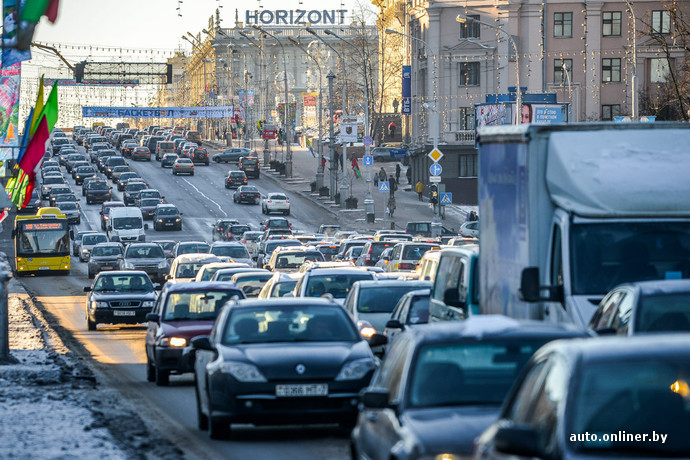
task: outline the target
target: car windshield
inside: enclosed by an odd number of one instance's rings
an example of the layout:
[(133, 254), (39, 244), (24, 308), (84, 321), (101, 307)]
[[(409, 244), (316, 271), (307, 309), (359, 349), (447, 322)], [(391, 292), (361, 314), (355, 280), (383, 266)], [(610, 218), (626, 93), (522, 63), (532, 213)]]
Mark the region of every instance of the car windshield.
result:
[(258, 194), (258, 189), (252, 186), (244, 186), (241, 188), (241, 192), (257, 192)]
[(122, 254), (122, 249), (118, 246), (106, 246), (100, 247), (96, 246), (92, 251), (92, 256), (116, 256)]
[(391, 313), (402, 296), (408, 292), (420, 288), (411, 284), (410, 286), (369, 286), (360, 288), (357, 310), (364, 313)]
[(260, 273), (248, 277), (244, 277), (240, 279), (235, 281), (236, 283), (243, 291), (248, 298), (256, 298), (259, 294), (265, 283), (272, 277), (272, 273)]
[(108, 187), (107, 183), (100, 181), (95, 181), (90, 183), (89, 184), (89, 189), (92, 190), (106, 190), (109, 188)]
[(164, 258), (165, 256), (163, 250), (160, 246), (156, 244), (157, 245), (145, 246), (129, 246), (126, 252), (126, 258)]
[[(636, 358), (631, 355), (622, 360), (589, 363), (581, 368), (581, 374), (572, 403), (567, 404), (574, 411), (565, 421), (570, 424), (566, 431), (573, 433), (589, 433), (588, 439), (568, 443), (570, 448), (588, 455), (604, 455), (654, 458), (673, 457), (690, 452), (690, 438), (687, 434), (687, 429), (690, 424), (690, 405), (688, 401), (688, 382), (690, 378), (690, 361), (684, 353), (683, 356), (661, 356), (655, 355), (643, 358)], [(643, 433), (661, 433), (667, 436), (665, 442), (652, 442), (637, 436)], [(607, 442), (602, 442), (602, 436), (612, 434)], [(591, 440), (596, 434), (598, 441)]]
[(281, 219), (274, 219), (276, 220), (272, 220), (268, 221), (267, 226), (268, 227), (272, 229), (282, 228), (283, 229), (287, 229), (291, 228), (287, 220)]
[(643, 296), (638, 307), (635, 320), (635, 330), (637, 333), (642, 332), (686, 332), (690, 331), (690, 292), (681, 292), (679, 293), (673, 293)]
[(142, 219), (139, 217), (121, 217), (113, 219), (113, 228), (118, 229), (138, 229), (143, 228)]
[(235, 298), (242, 299), (243, 295), (241, 291), (235, 289), (221, 290), (208, 290), (196, 291), (175, 292), (171, 293), (167, 296), (163, 310), (162, 319), (166, 321), (177, 321), (181, 320), (190, 321), (211, 321), (215, 320), (222, 307), (229, 301)]
[(287, 200), (287, 197), (285, 195), (279, 194), (273, 194), (268, 197), (271, 200), (276, 200), (283, 201)]
[(129, 192), (134, 192), (142, 190), (146, 188), (146, 184), (139, 182), (135, 182), (137, 183), (130, 183), (126, 185), (126, 191)]
[(77, 210), (77, 204), (74, 202), (63, 202), (59, 204), (59, 209), (64, 211), (65, 210)]
[(190, 253), (209, 253), (210, 245), (203, 243), (193, 243), (191, 244), (181, 244), (178, 246), (177, 255), (180, 255)]
[(160, 245), (164, 250), (165, 251), (173, 251), (175, 244), (176, 246), (176, 242), (172, 241), (157, 241), (156, 243)]
[(267, 306), (238, 309), (230, 315), (222, 333), (221, 342), (226, 345), (278, 342), (356, 342), (360, 340), (345, 312), (340, 308), (329, 306)]
[(106, 275), (99, 277), (94, 286), (93, 290), (97, 292), (110, 291), (125, 292), (138, 291), (153, 292), (153, 286), (149, 278), (143, 275)]
[(427, 245), (405, 245), (402, 252), (402, 260), (408, 260), (419, 261), (425, 252), (433, 248), (433, 246)]
[(324, 261), (323, 254), (317, 251), (311, 251), (309, 252), (301, 252), (295, 253), (277, 254), (275, 265), (275, 269), (298, 268), (306, 261)]
[(276, 283), (271, 293), (271, 297), (281, 297), (293, 291), (297, 283), (297, 280), (291, 280), (289, 281), (285, 281)]
[(159, 199), (151, 198), (141, 199), (141, 207), (154, 207), (161, 203)]
[(622, 283), (656, 279), (690, 279), (690, 223), (682, 222), (653, 222), (625, 222), (594, 224), (575, 224), (571, 226), (572, 243), (571, 258), (572, 290), (573, 294), (604, 295), (617, 285)]
[[(179, 213), (178, 212), (177, 208), (173, 207), (159, 207), (156, 212), (159, 216), (168, 215), (176, 215)], [(158, 202), (158, 199), (154, 201)]]
[(310, 276), (307, 282), (306, 291), (306, 295), (312, 297), (318, 297), (327, 293), (338, 299), (344, 299), (349, 292), (354, 282), (362, 280), (373, 280), (373, 275), (369, 272), (363, 272), (361, 273), (335, 274), (329, 275), (318, 275)]
[(517, 340), (484, 339), (478, 343), (475, 339), (454, 343), (431, 344), (420, 347), (416, 359), (411, 365), (411, 383), (408, 397), (410, 405), (414, 407), (424, 407), (466, 405), (483, 405), (500, 406), (522, 368), (536, 350), (546, 342), (546, 338), (537, 340), (521, 338)]
[(88, 234), (90, 235), (85, 235), (82, 240), (82, 245), (84, 246), (88, 246), (95, 245), (99, 243), (107, 242), (108, 240), (106, 236), (107, 235), (99, 234), (92, 234), (94, 235)]
[(241, 235), (246, 232), (250, 230), (250, 227), (245, 225), (231, 225), (229, 229), (230, 233), (234, 235)]
[(247, 250), (244, 246), (236, 245), (238, 246), (220, 246), (214, 247), (211, 253), (218, 256), (222, 256), (234, 258), (242, 258), (247, 259), (250, 257)]
[(195, 278), (198, 272), (204, 264), (211, 263), (202, 261), (198, 262), (182, 263), (178, 264), (177, 270), (175, 276), (178, 278)]
[(45, 177), (43, 184), (46, 185), (59, 184), (64, 183), (64, 179), (61, 177)]

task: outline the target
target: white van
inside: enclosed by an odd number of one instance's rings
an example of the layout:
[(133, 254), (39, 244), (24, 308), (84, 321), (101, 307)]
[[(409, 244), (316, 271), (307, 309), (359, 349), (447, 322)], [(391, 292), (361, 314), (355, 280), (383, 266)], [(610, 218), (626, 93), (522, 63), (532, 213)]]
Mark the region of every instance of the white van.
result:
[(142, 214), (140, 208), (128, 207), (111, 208), (109, 215), (111, 217), (107, 220), (106, 229), (110, 241), (119, 242), (126, 244), (132, 242), (145, 242), (145, 230), (148, 230), (148, 224), (144, 224)]

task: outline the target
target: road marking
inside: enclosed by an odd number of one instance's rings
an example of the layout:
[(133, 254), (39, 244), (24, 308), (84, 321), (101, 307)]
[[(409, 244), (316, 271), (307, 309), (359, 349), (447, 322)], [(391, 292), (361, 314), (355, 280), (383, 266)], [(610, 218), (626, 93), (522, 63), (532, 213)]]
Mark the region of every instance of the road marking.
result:
[(184, 178), (180, 178), (183, 180), (189, 185), (198, 193), (209, 201), (215, 204), (221, 212), (222, 212), (224, 217), (227, 217), (227, 214), (223, 209), (220, 204), (210, 198), (203, 193), (194, 185), (186, 179)]

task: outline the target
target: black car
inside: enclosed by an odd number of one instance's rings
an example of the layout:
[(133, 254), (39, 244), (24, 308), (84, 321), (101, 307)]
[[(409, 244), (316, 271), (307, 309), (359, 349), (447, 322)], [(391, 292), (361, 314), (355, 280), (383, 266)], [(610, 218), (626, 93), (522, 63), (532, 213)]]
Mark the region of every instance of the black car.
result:
[(194, 337), (210, 333), (215, 320), (225, 303), (234, 298), (245, 299), (243, 292), (235, 283), (223, 282), (195, 282), (189, 283), (166, 284), (154, 309), (147, 317), (148, 325), (145, 340), (147, 363), (147, 380), (162, 386), (169, 384), (169, 375), (193, 372), (193, 363), (186, 358), (185, 351), (191, 350), (191, 341)]
[(219, 218), (215, 223), (213, 227), (212, 234), (212, 241), (224, 240), (228, 240), (228, 230), (230, 226), (235, 224), (239, 224), (239, 221), (237, 219), (225, 218)]
[[(340, 306), (325, 299), (284, 299), (244, 300), (229, 303), (218, 316), (210, 335), (196, 337), (191, 341), (195, 351), (195, 383), (199, 429), (208, 429), (212, 439), (226, 438), (230, 433), (230, 425), (234, 423), (275, 424), (336, 423), (348, 426), (357, 418), (357, 393), (367, 385), (377, 365), (369, 345), (358, 333), (352, 321)], [(383, 337), (377, 335), (373, 342)]]
[(86, 303), (86, 319), (88, 331), (96, 331), (98, 323), (121, 324), (137, 324), (146, 322), (146, 315), (151, 312), (157, 297), (154, 286), (146, 272), (145, 271), (120, 271), (102, 272), (97, 275), (92, 285), (84, 288), (84, 292), (87, 292)]
[(26, 206), (21, 208), (18, 208), (17, 213), (26, 213), (35, 214), (41, 206), (41, 198), (38, 190), (34, 189), (32, 192), (32, 196)]
[(687, 434), (690, 418), (688, 375), (690, 375), (690, 353), (687, 334), (656, 334), (627, 337), (607, 337), (553, 342), (540, 349), (528, 364), (520, 379), (506, 398), (499, 416), (475, 442), (475, 450), (481, 459), (532, 458), (552, 459), (635, 458), (640, 459), (685, 458), (690, 457), (690, 438)]
[(111, 200), (112, 192), (110, 187), (107, 182), (98, 180), (100, 181), (91, 181), (86, 189), (86, 203), (89, 204), (98, 203), (102, 203)]
[(96, 170), (91, 166), (81, 166), (76, 168), (73, 175), (77, 186), (78, 185), (82, 185), (85, 179), (89, 177), (95, 177), (97, 174)]
[(238, 163), (240, 158), (245, 156), (256, 155), (256, 154), (253, 150), (246, 148), (229, 148), (222, 152), (213, 155), (213, 161), (219, 163)]
[(119, 270), (119, 262), (123, 255), (124, 251), (123, 244), (116, 242), (103, 242), (95, 245), (91, 250), (88, 262), (87, 274), (89, 279), (93, 279), (98, 272), (110, 270)]
[(147, 184), (143, 182), (128, 182), (125, 187), (123, 195), (123, 199), (126, 206), (134, 206), (135, 202), (137, 196), (140, 191), (148, 188)]
[(242, 171), (236, 171), (232, 170), (227, 173), (225, 180), (225, 188), (229, 189), (232, 188), (236, 188), (243, 185), (247, 185), (248, 181), (246, 174)]
[(168, 153), (164, 154), (161, 160), (161, 167), (164, 168), (172, 168), (175, 162), (179, 157), (177, 154), (171, 153)]
[(141, 177), (135, 172), (133, 171), (127, 171), (129, 172), (124, 172), (120, 174), (119, 179), (117, 182), (117, 187), (118, 191), (124, 191), (124, 189), (127, 183), (130, 179), (139, 178)]
[(52, 193), (49, 200), (49, 205), (53, 207), (57, 206), (57, 203), (66, 201), (78, 203), (79, 199), (71, 190), (67, 193), (56, 194)]
[(182, 230), (182, 214), (175, 205), (169, 204), (158, 204), (155, 209), (153, 216), (153, 229), (157, 231), (166, 230)]
[(528, 360), (545, 343), (555, 340), (588, 336), (586, 332), (573, 326), (536, 321), (522, 321), (495, 315), (472, 316), (463, 322), (439, 323), (409, 330), (396, 340), (381, 368), (372, 379), (370, 386), (361, 392), (362, 409), (358, 417), (358, 422), (351, 435), (353, 458), (365, 457), (370, 459), (411, 458), (468, 458), (472, 452), (474, 439), (498, 417), (503, 401)]
[(261, 195), (259, 191), (256, 187), (252, 186), (246, 186), (242, 185), (236, 190), (233, 195), (233, 201), (236, 203), (247, 203), (249, 204), (260, 205)]
[(193, 163), (201, 163), (207, 166), (209, 165), (209, 155), (207, 150), (203, 148), (195, 148), (189, 153), (189, 157)]

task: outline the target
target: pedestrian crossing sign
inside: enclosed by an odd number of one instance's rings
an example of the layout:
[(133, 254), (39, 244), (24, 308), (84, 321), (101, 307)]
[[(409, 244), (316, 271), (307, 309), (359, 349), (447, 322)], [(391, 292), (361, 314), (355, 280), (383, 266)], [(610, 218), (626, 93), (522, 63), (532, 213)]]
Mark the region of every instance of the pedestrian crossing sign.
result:
[(389, 192), (390, 190), (389, 181), (379, 181), (379, 191), (382, 192)]
[(442, 193), (441, 196), (440, 204), (443, 205), (451, 205), (452, 203), (452, 193), (448, 192), (449, 193)]

